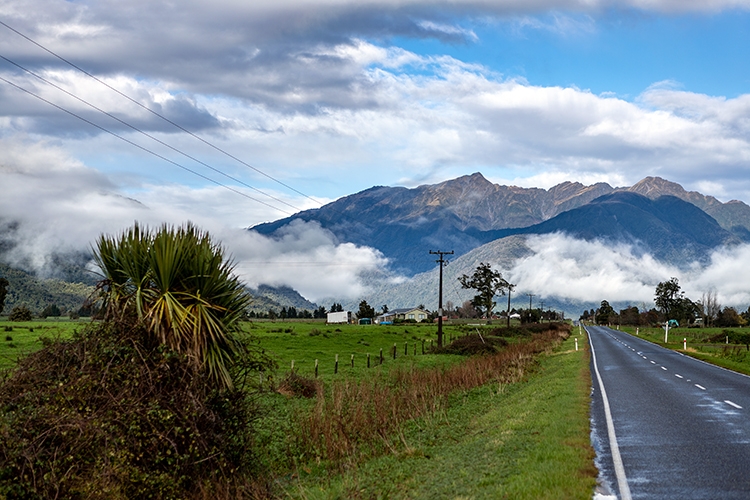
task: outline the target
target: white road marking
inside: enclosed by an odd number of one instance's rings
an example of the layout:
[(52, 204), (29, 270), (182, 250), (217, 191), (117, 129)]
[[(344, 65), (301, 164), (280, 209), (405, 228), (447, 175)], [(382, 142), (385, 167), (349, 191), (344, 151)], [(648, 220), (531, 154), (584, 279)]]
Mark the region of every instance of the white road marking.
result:
[(652, 364), (656, 364), (655, 361), (651, 361)]
[(628, 484), (619, 450), (610, 408), (604, 385), (599, 372), (592, 340), (589, 333), (589, 338), (592, 360), (597, 378), (600, 387), (608, 430), (608, 434), (611, 452), (620, 494), (620, 500), (631, 500), (631, 495)]
[(684, 377), (678, 374), (675, 374), (675, 376), (681, 379), (685, 378)]
[(662, 366), (661, 369), (666, 371), (668, 369)]
[(743, 408), (739, 405), (731, 401), (727, 400), (724, 401), (724, 402), (738, 409), (742, 409)]
[(698, 384), (694, 384), (695, 386), (696, 387), (700, 389), (705, 391), (706, 389), (706, 388)]

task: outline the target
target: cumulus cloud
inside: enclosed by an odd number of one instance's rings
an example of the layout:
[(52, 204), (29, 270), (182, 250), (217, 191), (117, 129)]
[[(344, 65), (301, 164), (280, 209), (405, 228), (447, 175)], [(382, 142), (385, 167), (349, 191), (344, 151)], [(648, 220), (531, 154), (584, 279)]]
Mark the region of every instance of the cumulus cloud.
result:
[[(235, 2), (130, 2), (127, 9), (112, 1), (85, 4), (52, 0), (35, 0), (34, 7), (8, 0), (2, 6), (11, 24), (74, 61), (141, 102), (269, 170), (298, 182), (323, 187), (345, 174), (350, 191), (396, 180), (408, 185), (440, 181), (479, 169), (489, 177), (530, 185), (531, 179), (602, 180), (614, 185), (631, 184), (648, 175), (660, 175), (695, 189), (712, 181), (720, 194), (741, 199), (750, 196), (746, 167), (750, 154), (747, 114), (750, 98), (746, 94), (732, 99), (680, 91), (673, 85), (654, 85), (633, 102), (608, 94), (597, 95), (575, 87), (543, 87), (446, 56), (423, 56), (390, 44), (399, 37), (482, 43), (470, 26), (499, 19), (561, 35), (594, 33), (597, 13), (610, 9), (633, 8), (645, 11), (716, 10), (748, 7), (748, 2), (734, 0), (701, 2), (622, 0), (528, 0), (437, 2), (419, 0)], [(2, 53), (136, 126), (165, 135), (175, 129), (84, 76), (1, 26), (7, 35), (0, 40)], [(0, 128), (61, 139), (64, 147), (107, 153), (112, 147), (69, 135), (98, 133), (89, 126), (5, 85), (0, 86)], [(119, 131), (126, 130), (58, 91), (3, 63), (1, 74), (88, 118)], [(153, 172), (160, 160), (149, 158), (144, 161)], [(189, 142), (172, 134), (167, 139), (185, 145)]]
[[(3, 191), (0, 202), (0, 238), (7, 249), (2, 259), (43, 274), (51, 271), (52, 257), (56, 254), (88, 252), (99, 233), (117, 234), (137, 221), (152, 226), (168, 223), (177, 225), (189, 220), (208, 230), (234, 257), (239, 275), (251, 285), (266, 284), (291, 286), (312, 300), (323, 295), (343, 297), (360, 294), (364, 288), (360, 274), (386, 267), (387, 261), (377, 250), (338, 242), (333, 235), (316, 224), (299, 223), (286, 228), (279, 238), (270, 238), (245, 230), (249, 219), (277, 219), (277, 213), (221, 188), (191, 190), (181, 186), (143, 186), (137, 200), (123, 195), (120, 188), (100, 173), (69, 157), (57, 147), (13, 138), (2, 138), (0, 148), (4, 153), (0, 169), (0, 181)], [(288, 200), (309, 208), (310, 200)]]
[(658, 283), (674, 277), (678, 278), (682, 289), (691, 300), (699, 300), (704, 293), (715, 290), (720, 304), (745, 310), (750, 303), (750, 271), (745, 264), (750, 256), (750, 244), (715, 250), (708, 265), (693, 264), (679, 268), (658, 261), (649, 255), (637, 252), (629, 245), (610, 245), (600, 241), (583, 241), (559, 233), (548, 235), (530, 236), (526, 243), (533, 253), (517, 262), (508, 273), (512, 282), (541, 296), (598, 304), (602, 299), (610, 302), (653, 305), (654, 291)]

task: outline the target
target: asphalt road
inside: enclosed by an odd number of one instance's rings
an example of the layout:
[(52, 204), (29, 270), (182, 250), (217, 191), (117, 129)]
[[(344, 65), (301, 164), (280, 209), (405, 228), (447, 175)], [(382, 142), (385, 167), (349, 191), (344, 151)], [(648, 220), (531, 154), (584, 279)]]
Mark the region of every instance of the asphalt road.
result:
[[(622, 332), (603, 327), (587, 327), (592, 348), (592, 437), (597, 453), (597, 464), (604, 482), (618, 498), (649, 499), (750, 499), (750, 377), (731, 372), (665, 349)], [(608, 428), (603, 393), (608, 401), (614, 433)], [(618, 451), (621, 464), (618, 468)]]

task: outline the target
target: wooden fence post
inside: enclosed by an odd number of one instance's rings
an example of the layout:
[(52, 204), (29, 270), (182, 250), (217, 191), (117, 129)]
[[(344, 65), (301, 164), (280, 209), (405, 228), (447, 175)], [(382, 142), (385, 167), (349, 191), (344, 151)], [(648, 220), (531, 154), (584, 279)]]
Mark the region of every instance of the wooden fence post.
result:
[(380, 348), (380, 365), (382, 365), (384, 360), (383, 354), (383, 350), (384, 349)]
[(393, 359), (395, 360), (397, 356), (397, 347), (396, 343), (394, 343), (392, 351), (393, 351)]
[(315, 373), (315, 378), (318, 378), (318, 369), (319, 371), (318, 364), (318, 359), (315, 359), (315, 369), (314, 367)]
[(409, 341), (405, 342), (404, 354), (405, 356), (408, 355), (408, 342)]
[(354, 354), (351, 354), (351, 368), (354, 368)]
[(335, 356), (335, 368), (334, 373), (337, 374), (338, 370), (338, 364), (339, 362), (338, 357), (339, 357), (337, 353)]
[(370, 368), (370, 353), (368, 353), (367, 356), (367, 368)]
[(425, 339), (422, 339), (421, 346), (421, 352), (423, 356), (425, 353)]

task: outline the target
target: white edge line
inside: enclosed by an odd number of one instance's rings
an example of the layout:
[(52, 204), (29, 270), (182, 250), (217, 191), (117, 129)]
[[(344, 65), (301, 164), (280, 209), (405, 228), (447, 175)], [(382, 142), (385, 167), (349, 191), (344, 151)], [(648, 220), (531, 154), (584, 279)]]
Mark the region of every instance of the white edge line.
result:
[(705, 391), (706, 389), (706, 388), (698, 384), (694, 384), (695, 386), (696, 387), (700, 389)]
[(590, 332), (586, 329), (591, 349), (592, 360), (597, 378), (600, 387), (603, 403), (608, 430), (608, 435), (613, 462), (614, 467), (620, 493), (621, 500), (631, 500), (631, 495), (628, 484), (619, 450), (610, 408), (605, 388), (598, 369), (593, 343)]

